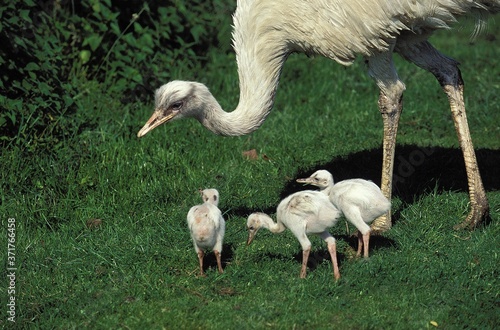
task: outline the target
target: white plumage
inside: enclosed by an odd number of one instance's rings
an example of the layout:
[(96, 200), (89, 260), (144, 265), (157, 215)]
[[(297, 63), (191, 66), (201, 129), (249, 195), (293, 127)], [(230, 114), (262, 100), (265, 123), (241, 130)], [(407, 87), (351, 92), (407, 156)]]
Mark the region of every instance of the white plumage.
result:
[(331, 173), (325, 170), (318, 170), (308, 178), (298, 179), (296, 182), (310, 184), (319, 187), (321, 192), (328, 196), (331, 203), (344, 214), (347, 220), (355, 226), (358, 230), (358, 246), (357, 255), (361, 255), (361, 247), (364, 246), (364, 257), (368, 257), (369, 241), (371, 230), (369, 224), (376, 218), (388, 212), (391, 206), (390, 202), (382, 193), (379, 187), (371, 181), (360, 179), (352, 179), (344, 180), (334, 184), (333, 177)]
[(216, 258), (219, 273), (223, 272), (221, 260), (222, 245), (225, 232), (225, 221), (219, 208), (217, 207), (219, 199), (219, 192), (215, 189), (205, 189), (201, 192), (204, 203), (199, 205), (193, 206), (189, 211), (187, 215), (187, 221), (194, 247), (198, 255), (200, 271), (200, 276), (204, 276), (203, 264), (204, 250), (213, 250)]
[(335, 239), (328, 233), (328, 228), (333, 227), (336, 223), (341, 214), (330, 202), (325, 194), (315, 191), (300, 191), (287, 197), (280, 202), (277, 208), (277, 222), (275, 223), (270, 216), (263, 213), (254, 213), (249, 216), (247, 222), (247, 227), (249, 234), (247, 244), (251, 243), (260, 228), (265, 228), (274, 233), (281, 233), (287, 228), (296, 236), (300, 243), (303, 251), (303, 257), (300, 278), (306, 278), (307, 263), (311, 248), (311, 243), (307, 236), (309, 234), (314, 234), (320, 236), (327, 244), (328, 249), (332, 262), (333, 270), (335, 279), (340, 279), (340, 274), (337, 262)]
[[(205, 85), (195, 82), (173, 81), (159, 88), (155, 95), (155, 112), (138, 133), (139, 138), (163, 123), (176, 118), (193, 117), (214, 133), (232, 136), (248, 134), (260, 127), (272, 108), (282, 66), (291, 52), (299, 52), (322, 55), (344, 65), (350, 65), (359, 54), (366, 59), (369, 74), (375, 81), (380, 90), (378, 105), (383, 118), (384, 132), (382, 177), (381, 184), (384, 195), (390, 200), (397, 129), (402, 108), (402, 96), (406, 86), (399, 78), (393, 63), (393, 53), (397, 53), (407, 60), (432, 73), (437, 79), (448, 97), (453, 118), (466, 166), (471, 210), (466, 219), (459, 227), (476, 226), (488, 215), (489, 207), (477, 164), (468, 126), (463, 95), (463, 81), (456, 61), (439, 53), (427, 40), (436, 29), (447, 29), (460, 16), (469, 14), (477, 18), (477, 28), (484, 25), (483, 16), (500, 11), (500, 0), (314, 0), (310, 1), (290, 0), (239, 0), (233, 18), (234, 24), (233, 41), (238, 67), (240, 94), (238, 106), (231, 112), (224, 111)], [(385, 231), (391, 227), (390, 213), (377, 219), (373, 225), (378, 231)]]

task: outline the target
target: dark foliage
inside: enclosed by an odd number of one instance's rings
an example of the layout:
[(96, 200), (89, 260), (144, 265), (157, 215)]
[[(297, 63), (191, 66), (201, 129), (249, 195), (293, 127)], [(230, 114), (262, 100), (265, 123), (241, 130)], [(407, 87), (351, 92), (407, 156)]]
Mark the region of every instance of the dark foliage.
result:
[[(173, 69), (182, 62), (182, 67), (194, 69), (200, 66), (209, 47), (220, 46), (219, 39), (228, 40), (234, 3), (224, 0), (207, 2), (199, 0), (187, 2), (173, 0), (160, 2), (95, 0), (85, 1), (40, 1), (24, 0), (0, 5), (0, 41), (3, 45), (0, 50), (0, 79), (1, 100), (0, 127), (3, 133), (0, 140), (3, 147), (15, 145), (29, 151), (41, 148), (54, 148), (66, 137), (79, 133), (90, 124), (79, 112), (78, 99), (93, 88), (104, 90), (116, 99), (126, 103), (148, 98), (158, 85), (173, 78)], [(229, 43), (223, 42), (222, 46), (229, 50)]]

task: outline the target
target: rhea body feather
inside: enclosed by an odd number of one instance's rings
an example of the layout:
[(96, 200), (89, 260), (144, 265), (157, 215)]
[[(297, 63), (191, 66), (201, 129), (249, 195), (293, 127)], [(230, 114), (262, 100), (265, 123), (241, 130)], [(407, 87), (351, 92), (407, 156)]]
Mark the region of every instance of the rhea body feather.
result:
[(219, 235), (221, 227), (220, 215), (220, 210), (212, 205), (208, 204), (204, 205), (194, 206), (190, 211), (188, 217), (190, 217), (189, 227), (195, 246), (201, 249), (216, 249), (220, 251), (221, 247), (217, 248), (216, 243), (220, 242)]
[(274, 233), (282, 233), (287, 227), (297, 237), (303, 249), (310, 248), (310, 243), (305, 235), (310, 234), (320, 235), (326, 230), (336, 224), (341, 214), (329, 201), (325, 195), (316, 191), (302, 191), (289, 195), (278, 204), (276, 217), (278, 222), (274, 222), (271, 217), (262, 213), (256, 213), (262, 217), (260, 223), (251, 226), (257, 229), (265, 228)]
[(221, 212), (218, 206), (218, 194), (215, 189), (206, 189), (201, 193), (205, 203), (194, 206), (188, 211), (187, 220), (193, 242), (196, 250), (201, 249), (213, 249), (222, 252), (222, 243), (225, 230), (225, 222)]
[(364, 223), (357, 223), (360, 228), (358, 228), (362, 234), (366, 234), (370, 229), (369, 224), (378, 217), (384, 214), (389, 210), (391, 205), (387, 198), (382, 193), (379, 187), (371, 181), (360, 179), (349, 179), (334, 184), (329, 194), (330, 201), (348, 217), (352, 219), (349, 215), (353, 209), (357, 209)]

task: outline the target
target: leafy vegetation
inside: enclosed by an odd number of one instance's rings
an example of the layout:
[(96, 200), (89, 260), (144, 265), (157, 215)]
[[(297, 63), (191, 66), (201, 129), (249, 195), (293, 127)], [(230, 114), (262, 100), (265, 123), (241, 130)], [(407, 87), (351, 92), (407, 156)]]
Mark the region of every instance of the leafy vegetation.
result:
[(228, 41), (231, 8), (230, 1), (192, 1), (188, 9), (183, 1), (170, 1), (162, 5), (140, 1), (130, 1), (126, 3), (114, 3), (110, 0), (95, 0), (79, 2), (69, 1), (60, 2), (24, 0), (5, 4), (1, 6), (0, 39), (3, 46), (0, 52), (0, 63), (2, 96), (0, 103), (4, 109), (0, 114), (0, 126), (4, 132), (1, 141), (4, 146), (14, 144), (31, 151), (41, 148), (58, 148), (67, 135), (77, 134), (92, 124), (83, 120), (80, 100), (84, 94), (93, 93), (97, 88), (105, 89), (109, 95), (119, 98), (123, 104), (143, 99), (152, 92), (161, 81), (168, 81), (179, 74), (178, 70), (188, 70), (199, 69), (209, 45), (217, 45), (229, 51), (229, 43), (218, 41), (220, 37)]
[[(393, 197), (394, 227), (387, 233), (372, 240), (370, 260), (354, 259), (355, 239), (342, 222), (330, 232), (337, 238), (341, 279), (334, 283), (329, 258), (322, 240), (312, 237), (313, 250), (306, 280), (298, 279), (301, 256), (299, 243), (289, 231), (277, 236), (263, 230), (247, 248), (245, 221), (250, 212), (263, 211), (273, 215), (280, 198), (302, 188), (293, 181), (323, 167), (332, 171), (336, 180), (358, 176), (378, 182), (380, 174), (382, 126), (376, 107), (377, 91), (360, 60), (347, 69), (326, 59), (292, 55), (285, 66), (273, 111), (261, 129), (248, 136), (227, 139), (211, 134), (194, 120), (178, 121), (158, 128), (140, 140), (135, 135), (152, 111), (152, 89), (172, 78), (203, 80), (226, 108), (231, 109), (238, 101), (238, 78), (229, 40), (231, 4), (224, 2), (194, 2), (188, 11), (179, 1), (164, 6), (138, 1), (127, 2), (127, 9), (111, 1), (36, 3), (24, 0), (15, 5), (3, 3), (0, 36), (10, 46), (0, 49), (2, 94), (0, 176), (2, 190), (0, 210), (2, 229), (14, 218), (16, 225), (16, 324), (11, 323), (3, 311), (0, 326), (24, 328), (210, 328), (281, 329), (341, 328), (352, 329), (498, 328), (500, 207), (498, 164), (500, 160), (500, 116), (498, 98), (500, 86), (492, 68), (498, 67), (497, 24), (491, 20), (489, 31), (470, 44), (468, 30), (441, 31), (432, 42), (462, 63), (470, 125), (491, 208), (492, 222), (473, 231), (452, 231), (453, 225), (465, 218), (468, 206), (463, 163), (445, 97), (431, 75), (397, 58), (397, 67), (407, 86), (394, 173), (400, 177)], [(220, 207), (227, 222), (223, 257), (225, 272), (220, 276), (209, 252), (207, 278), (197, 278), (197, 260), (185, 222), (188, 209), (200, 201), (197, 189), (215, 186), (221, 193)], [(5, 263), (0, 287), (1, 297), (7, 297), (7, 267)], [(255, 148), (258, 159), (246, 159), (241, 153)], [(7, 230), (2, 230), (0, 245), (7, 246)]]

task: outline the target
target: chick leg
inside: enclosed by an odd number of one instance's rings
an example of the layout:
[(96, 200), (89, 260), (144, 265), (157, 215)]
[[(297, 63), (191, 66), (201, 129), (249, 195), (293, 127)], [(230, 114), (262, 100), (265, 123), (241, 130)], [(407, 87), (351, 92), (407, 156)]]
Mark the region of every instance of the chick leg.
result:
[(221, 255), (219, 251), (218, 250), (214, 250), (214, 253), (217, 261), (218, 271), (218, 272), (222, 274), (223, 272), (221, 260)]
[(337, 261), (336, 244), (335, 242), (328, 244), (328, 250), (331, 257), (333, 269), (334, 276), (335, 280), (341, 279), (340, 278), (340, 274)]
[(300, 273), (300, 278), (306, 278), (306, 276), (307, 264), (310, 252), (310, 248), (306, 250), (303, 250), (303, 256), (302, 265)]
[(363, 245), (364, 254), (364, 258), (368, 258), (369, 256), (369, 248), (370, 232), (366, 233), (367, 234), (362, 235)]
[(199, 265), (200, 271), (200, 276), (202, 277), (206, 276), (205, 275), (203, 268), (203, 264), (204, 252), (201, 250), (199, 250), (197, 254), (198, 254)]

